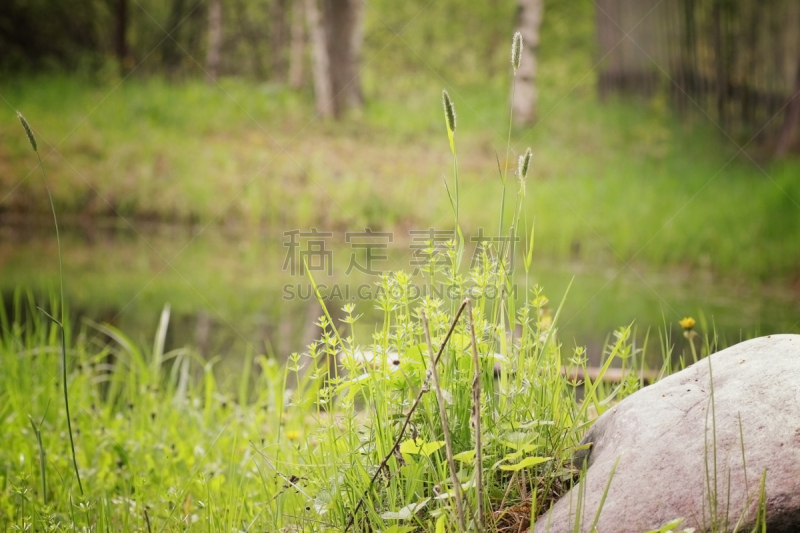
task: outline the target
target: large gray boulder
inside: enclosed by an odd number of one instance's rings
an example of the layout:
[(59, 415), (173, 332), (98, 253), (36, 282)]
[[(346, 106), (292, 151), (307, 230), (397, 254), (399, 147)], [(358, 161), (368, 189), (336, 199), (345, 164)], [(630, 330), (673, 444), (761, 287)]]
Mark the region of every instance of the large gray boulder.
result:
[[(588, 467), (585, 479), (581, 532), (589, 531), (616, 462), (616, 468), (597, 526), (598, 532), (638, 533), (659, 527), (673, 519), (686, 518), (680, 529), (692, 527), (698, 532), (709, 530), (713, 515), (710, 502), (716, 492), (718, 531), (732, 531), (741, 518), (738, 531), (749, 531), (755, 521), (762, 475), (766, 472), (766, 514), (769, 533), (800, 532), (800, 335), (775, 335), (749, 340), (724, 350), (631, 395), (598, 418), (583, 440), (594, 445), (577, 460), (582, 464), (585, 459)], [(533, 531), (554, 533), (574, 532), (578, 493), (577, 485), (536, 522)], [(710, 398), (709, 360), (713, 377), (714, 409), (712, 418)], [(716, 442), (713, 435), (713, 421), (716, 426)]]

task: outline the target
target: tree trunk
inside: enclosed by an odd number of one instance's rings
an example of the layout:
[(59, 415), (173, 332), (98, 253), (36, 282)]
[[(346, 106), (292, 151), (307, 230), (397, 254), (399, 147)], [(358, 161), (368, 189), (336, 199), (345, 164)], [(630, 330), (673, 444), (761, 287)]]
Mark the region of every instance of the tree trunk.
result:
[(725, 53), (723, 39), (722, 0), (714, 0), (712, 11), (714, 52), (714, 59), (716, 83), (716, 95), (717, 121), (724, 132), (727, 133), (728, 127), (726, 99), (728, 81), (725, 66)]
[(206, 64), (207, 81), (210, 83), (215, 82), (218, 75), (219, 64), (220, 60), (220, 50), (222, 39), (222, 0), (210, 0), (209, 8), (208, 41)]
[(303, 63), (305, 47), (305, 34), (303, 6), (301, 0), (294, 0), (292, 4), (291, 38), (290, 51), (290, 58), (288, 78), (289, 86), (293, 89), (297, 90), (302, 86), (303, 80)]
[(128, 51), (126, 33), (127, 35), (128, 11), (128, 4), (127, 0), (116, 0), (115, 11), (115, 51), (119, 64), (121, 75), (125, 76), (129, 70), (128, 65)]
[(287, 64), (286, 57), (286, 46), (288, 42), (287, 35), (289, 32), (287, 28), (287, 0), (272, 0), (270, 4), (270, 16), (269, 33), (271, 66), (270, 64), (271, 76), (275, 80), (285, 81), (287, 72), (286, 71)]
[(173, 75), (180, 65), (181, 55), (178, 44), (179, 40), (178, 30), (185, 10), (185, 0), (173, 0), (170, 11), (169, 20), (167, 24), (166, 29), (169, 35), (163, 42), (162, 49), (164, 63), (170, 73)]
[(776, 158), (780, 158), (784, 157), (791, 147), (800, 119), (800, 61), (798, 61), (795, 84), (792, 94), (792, 98), (786, 109), (784, 121), (779, 134), (775, 154)]
[(333, 96), (330, 73), (330, 62), (328, 51), (325, 26), (321, 17), (316, 0), (305, 0), (305, 9), (309, 30), (313, 61), (313, 75), (316, 109), (319, 116), (323, 117), (330, 117), (333, 113), (332, 96)]
[(364, 0), (349, 0), (354, 11), (353, 16), (353, 25), (350, 42), (349, 70), (352, 76), (349, 87), (348, 98), (348, 105), (353, 108), (361, 108), (364, 102), (364, 98), (360, 79), (363, 37)]
[(324, 0), (325, 9), (324, 11), (331, 83), (333, 98), (333, 111), (336, 117), (341, 117), (350, 108), (360, 107), (363, 101), (359, 71), (361, 42), (363, 38), (362, 22), (363, 12), (362, 0)]
[(255, 26), (248, 17), (247, 8), (243, 0), (237, 0), (233, 11), (236, 16), (237, 24), (248, 43), (249, 52), (251, 67), (251, 72), (256, 79), (261, 80), (265, 79), (265, 71), (261, 57), (260, 44), (261, 37)]
[(523, 49), (519, 68), (516, 74), (516, 78), (512, 106), (515, 123), (522, 125), (533, 123), (536, 118), (536, 106), (538, 94), (536, 89), (537, 57), (540, 35), (540, 28), (543, 15), (543, 0), (518, 0), (518, 30), (523, 38)]

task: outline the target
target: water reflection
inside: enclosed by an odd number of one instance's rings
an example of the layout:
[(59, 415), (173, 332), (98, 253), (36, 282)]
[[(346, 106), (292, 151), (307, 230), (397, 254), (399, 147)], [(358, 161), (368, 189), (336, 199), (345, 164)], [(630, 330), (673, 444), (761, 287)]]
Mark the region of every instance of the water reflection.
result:
[[(341, 232), (331, 232), (324, 244), (322, 259), (293, 248), (291, 234), (220, 227), (196, 227), (137, 224), (138, 233), (114, 224), (83, 226), (71, 221), (62, 236), (66, 285), (72, 315), (111, 323), (145, 346), (151, 345), (161, 309), (169, 302), (172, 310), (166, 349), (192, 345), (207, 358), (216, 355), (236, 356), (248, 349), (284, 360), (291, 352), (302, 352), (320, 331), (315, 324), (322, 313), (304, 268), (306, 264), (329, 301), (329, 309), (336, 320), (344, 303), (354, 302), (363, 318), (357, 323), (356, 336), (364, 343), (382, 323), (381, 312), (375, 308), (377, 270), (400, 269), (410, 273), (420, 266), (420, 249), (408, 235), (371, 247)], [(640, 340), (649, 329), (653, 346), (666, 325), (679, 341), (678, 319), (691, 314), (714, 325), (727, 344), (751, 335), (800, 330), (800, 299), (791, 288), (714, 277), (711, 272), (673, 269), (659, 271), (636, 265), (582, 262), (574, 259), (560, 260), (535, 256), (527, 287), (542, 284), (553, 308), (557, 306), (574, 276), (560, 322), (559, 337), (567, 352), (575, 345), (588, 346), (590, 358), (596, 360), (607, 336), (616, 328), (634, 322)], [(43, 300), (57, 285), (56, 242), (48, 227), (4, 225), (0, 235), (0, 286), (7, 309), (15, 287), (27, 287)], [(426, 276), (420, 273), (413, 278), (420, 296), (433, 291)], [(519, 266), (517, 291), (525, 292), (524, 272)]]

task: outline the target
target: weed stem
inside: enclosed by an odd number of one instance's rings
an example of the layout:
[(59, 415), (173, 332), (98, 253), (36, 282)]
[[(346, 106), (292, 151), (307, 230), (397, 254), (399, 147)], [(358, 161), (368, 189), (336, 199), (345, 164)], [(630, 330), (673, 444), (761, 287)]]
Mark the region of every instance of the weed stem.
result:
[(67, 422), (71, 451), (73, 465), (81, 495), (83, 495), (83, 490), (76, 458), (69, 406), (67, 372), (66, 343), (65, 329), (66, 319), (66, 303), (64, 290), (63, 273), (63, 263), (59, 230), (54, 203), (47, 179), (45, 169), (40, 155), (37, 148), (35, 149), (43, 177), (54, 220), (57, 244), (59, 267), (59, 275), (61, 302), (61, 321), (59, 325), (61, 334), (61, 353), (62, 381)]
[(424, 328), (425, 336), (428, 347), (431, 366), (430, 367), (430, 375), (433, 379), (433, 383), (436, 394), (445, 442), (447, 459), (453, 486), (453, 491), (460, 525), (462, 531), (467, 531), (461, 492), (461, 487), (458, 478), (455, 464), (451, 437), (448, 424), (443, 394), (440, 386), (435, 355), (431, 339), (428, 321), (424, 309), (421, 316)]

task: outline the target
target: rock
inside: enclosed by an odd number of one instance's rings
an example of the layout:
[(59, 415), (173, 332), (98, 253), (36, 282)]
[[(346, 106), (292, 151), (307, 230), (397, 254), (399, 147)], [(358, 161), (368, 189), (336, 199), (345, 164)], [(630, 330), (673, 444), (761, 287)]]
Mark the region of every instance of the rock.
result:
[[(597, 525), (598, 532), (637, 533), (658, 528), (675, 518), (685, 518), (679, 529), (694, 527), (698, 533), (709, 529), (712, 517), (709, 501), (715, 491), (717, 496), (718, 519), (723, 521), (716, 531), (733, 531), (736, 522), (742, 518), (738, 531), (750, 531), (755, 520), (762, 475), (766, 472), (766, 514), (769, 533), (800, 532), (800, 335), (775, 335), (746, 341), (722, 351), (633, 394), (599, 417), (582, 440), (594, 444), (579, 460), (587, 459), (581, 532), (589, 531), (616, 462), (617, 466)], [(533, 532), (573, 533), (578, 491), (577, 485), (536, 522)], [(714, 408), (712, 417), (710, 398), (709, 359), (713, 378)], [(743, 461), (740, 419), (746, 468)], [(714, 464), (714, 444), (716, 444), (716, 470)], [(716, 424), (716, 442), (712, 433)]]

